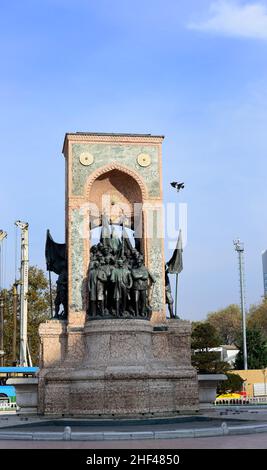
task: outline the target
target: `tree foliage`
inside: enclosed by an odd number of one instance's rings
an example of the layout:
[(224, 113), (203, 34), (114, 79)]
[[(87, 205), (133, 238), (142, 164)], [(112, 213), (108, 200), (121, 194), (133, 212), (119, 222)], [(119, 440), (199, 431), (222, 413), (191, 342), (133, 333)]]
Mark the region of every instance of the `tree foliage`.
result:
[[(29, 270), (28, 310), (28, 343), (32, 360), (34, 366), (37, 366), (39, 362), (39, 337), (38, 332), (39, 324), (50, 318), (50, 299), (48, 282), (44, 272), (36, 266), (31, 266)], [(5, 366), (12, 366), (13, 319), (13, 295), (12, 297), (13, 286), (9, 290), (5, 290), (2, 294), (5, 300), (4, 325), (4, 347), (5, 353), (4, 360)], [(19, 317), (18, 315), (17, 330), (17, 360), (19, 357)], [(18, 299), (18, 312), (19, 310), (19, 297)]]
[[(261, 369), (267, 367), (267, 343), (266, 338), (262, 332), (259, 328), (253, 327), (255, 328), (248, 328), (246, 331), (247, 355), (248, 369)], [(235, 365), (235, 369), (240, 370), (244, 369), (243, 341), (243, 338), (241, 337), (238, 344), (239, 352), (236, 358)]]
[(241, 391), (243, 386), (244, 381), (240, 375), (236, 373), (226, 372), (227, 380), (223, 381), (222, 381), (218, 384), (217, 391), (218, 394), (233, 393), (237, 393)]
[(192, 363), (197, 369), (198, 373), (221, 373), (229, 368), (229, 364), (224, 362), (220, 360), (220, 352), (214, 351), (210, 351), (210, 348), (215, 348), (220, 346), (220, 338), (217, 333), (216, 328), (208, 322), (197, 322), (193, 324), (191, 340), (192, 356)]
[(252, 329), (255, 328), (259, 329), (262, 332), (266, 339), (267, 339), (267, 298), (264, 298), (264, 299), (260, 304), (251, 306), (247, 319), (247, 324), (248, 328)]
[(220, 344), (230, 345), (235, 344), (239, 337), (242, 326), (242, 322), (240, 308), (236, 305), (232, 304), (225, 308), (208, 314), (207, 319), (208, 322), (215, 327), (217, 334), (220, 338)]
[(195, 350), (201, 350), (201, 352), (208, 352), (209, 348), (216, 347), (220, 345), (220, 338), (217, 333), (216, 328), (207, 321), (203, 322), (192, 322), (192, 327), (191, 348)]
[[(229, 305), (228, 307), (208, 314), (205, 322), (196, 322), (192, 324), (192, 350), (199, 350), (193, 354), (193, 362), (199, 371), (213, 371), (218, 365), (215, 367), (216, 360), (214, 352), (208, 349), (225, 344), (234, 344), (240, 351), (236, 359), (235, 365), (235, 369), (243, 369), (244, 365), (243, 358), (242, 319), (240, 309), (237, 305)], [(267, 366), (267, 297), (259, 304), (251, 306), (247, 319), (247, 336), (248, 368), (253, 369), (262, 368)], [(222, 370), (225, 368), (222, 363)], [(227, 363), (228, 369), (230, 365)]]

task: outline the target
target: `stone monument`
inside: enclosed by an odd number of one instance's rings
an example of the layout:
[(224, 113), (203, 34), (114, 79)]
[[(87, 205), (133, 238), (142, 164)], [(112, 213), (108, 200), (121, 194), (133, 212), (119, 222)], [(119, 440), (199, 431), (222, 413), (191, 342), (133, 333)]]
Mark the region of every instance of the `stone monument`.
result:
[[(131, 134), (74, 133), (66, 134), (63, 149), (66, 165), (66, 245), (55, 244), (50, 237), (46, 260), (59, 277), (57, 285), (56, 314), (54, 318), (40, 325), (41, 353), (39, 379), (39, 412), (46, 415), (66, 416), (111, 417), (170, 416), (183, 411), (194, 411), (198, 409), (198, 388), (196, 371), (191, 365), (190, 335), (191, 330), (189, 321), (172, 318), (166, 320), (165, 265), (162, 226), (162, 174), (161, 165), (163, 136)], [(100, 240), (94, 244), (92, 233), (100, 227)], [(60, 303), (65, 308), (60, 314)]]

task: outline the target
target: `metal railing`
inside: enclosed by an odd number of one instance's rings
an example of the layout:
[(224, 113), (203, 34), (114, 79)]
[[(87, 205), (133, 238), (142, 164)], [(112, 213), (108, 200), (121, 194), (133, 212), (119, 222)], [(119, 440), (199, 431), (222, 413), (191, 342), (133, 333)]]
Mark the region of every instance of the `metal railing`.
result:
[(16, 411), (17, 407), (17, 406), (16, 402), (12, 402), (0, 401), (0, 412), (3, 411), (7, 411), (11, 410)]
[(266, 404), (267, 406), (267, 396), (265, 397), (250, 397), (236, 398), (232, 398), (226, 399), (228, 398), (214, 400), (216, 401), (213, 403), (217, 406), (224, 405), (222, 406), (229, 405), (251, 405), (256, 404), (254, 405), (261, 404)]

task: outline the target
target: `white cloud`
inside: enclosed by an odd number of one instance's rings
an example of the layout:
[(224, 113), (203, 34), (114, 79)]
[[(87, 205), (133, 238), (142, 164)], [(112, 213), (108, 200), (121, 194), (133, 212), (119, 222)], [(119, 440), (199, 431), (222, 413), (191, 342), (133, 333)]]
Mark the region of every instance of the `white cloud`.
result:
[(188, 24), (188, 28), (205, 32), (212, 32), (237, 37), (261, 39), (267, 40), (267, 7), (261, 3), (247, 3), (242, 5), (235, 2), (231, 2), (226, 0), (222, 0), (211, 4), (210, 9), (210, 18), (206, 20)]

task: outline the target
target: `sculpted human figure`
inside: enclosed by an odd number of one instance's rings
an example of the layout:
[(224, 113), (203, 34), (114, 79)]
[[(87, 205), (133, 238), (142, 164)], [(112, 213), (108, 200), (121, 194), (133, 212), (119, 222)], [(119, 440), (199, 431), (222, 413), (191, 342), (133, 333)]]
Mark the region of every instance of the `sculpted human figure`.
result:
[(94, 245), (91, 247), (90, 254), (90, 258), (89, 271), (92, 267), (93, 269), (94, 263), (97, 259), (97, 247), (98, 246)]
[(153, 285), (155, 282), (155, 278), (144, 265), (142, 256), (140, 255), (137, 260), (136, 263), (131, 272), (133, 280), (133, 288), (135, 311), (135, 315), (146, 316), (148, 307), (148, 296), (149, 280)]
[(115, 301), (116, 309), (116, 315), (119, 316), (122, 312), (122, 316), (126, 311), (127, 307), (127, 303), (130, 298), (130, 290), (132, 286), (132, 279), (131, 274), (128, 268), (124, 266), (124, 263), (122, 259), (119, 259), (117, 263), (117, 267), (114, 268), (111, 274), (111, 281), (114, 285), (113, 297)]
[(136, 262), (138, 258), (142, 256), (139, 251), (135, 248), (132, 250), (132, 257), (133, 261), (135, 261)]
[(104, 287), (106, 280), (107, 282), (107, 277), (102, 265), (97, 259), (93, 266), (89, 271), (88, 287), (89, 291), (90, 301), (90, 309), (92, 313), (92, 316), (96, 316), (98, 313), (103, 316), (104, 312)]
[(165, 276), (165, 299), (167, 306), (168, 304), (169, 315), (170, 313), (170, 318), (175, 318), (174, 312), (173, 309), (173, 305), (174, 301), (172, 295), (170, 282), (168, 274), (168, 268), (166, 265)]
[(99, 262), (101, 265), (101, 262), (104, 258), (104, 256), (102, 252), (98, 251), (96, 254), (96, 258)]
[(103, 257), (102, 257), (98, 268), (97, 271), (97, 305), (99, 314), (102, 316), (104, 315), (105, 301), (105, 288), (107, 281), (107, 274), (105, 270), (105, 261)]
[(90, 311), (92, 316), (101, 315), (106, 315), (125, 316), (129, 315), (147, 317), (151, 311), (150, 302), (150, 298), (152, 294), (151, 285), (155, 283), (154, 277), (144, 265), (144, 257), (136, 248), (132, 248), (130, 253), (114, 253), (113, 247), (105, 246), (101, 242), (91, 248), (90, 266), (89, 271), (88, 284), (90, 296)]
[(112, 302), (112, 295), (111, 297), (112, 289), (111, 276), (112, 272), (114, 269), (114, 264), (112, 255), (108, 255), (100, 261), (102, 270), (105, 272), (106, 276), (106, 280), (104, 283), (104, 309), (107, 310), (111, 308)]
[(90, 257), (93, 257), (94, 259), (96, 258), (96, 254), (98, 250), (97, 251), (97, 246), (95, 245), (93, 245), (90, 250)]
[(102, 250), (102, 254), (104, 258), (105, 258), (110, 255), (111, 251), (111, 249), (109, 247), (105, 246), (103, 246)]
[[(57, 291), (55, 301), (55, 314), (54, 318), (57, 319), (65, 319), (67, 318), (67, 314), (68, 296), (67, 297), (68, 289), (68, 285), (67, 270), (65, 267), (60, 274), (59, 274), (57, 282), (56, 280), (57, 287)], [(63, 305), (63, 309), (64, 309), (61, 315), (59, 315), (60, 306), (61, 304)]]
[(140, 255), (140, 254), (134, 247), (133, 249), (130, 257), (128, 257), (127, 262), (127, 263), (129, 267), (129, 269), (131, 269), (135, 266)]
[(98, 247), (98, 251), (100, 251), (102, 253), (104, 246), (102, 242), (100, 241), (97, 246)]
[(92, 266), (89, 270), (88, 285), (89, 292), (90, 312), (93, 317), (96, 316), (97, 310), (97, 273), (99, 265), (99, 261), (97, 260), (92, 262)]

